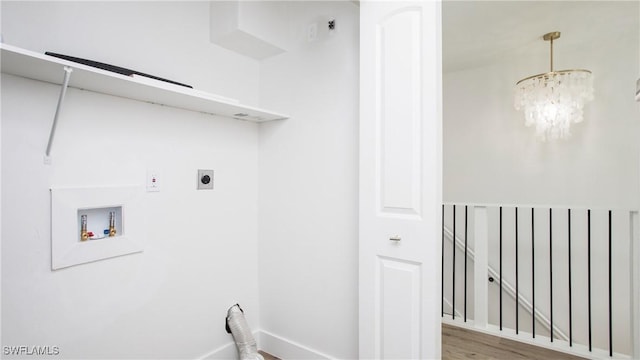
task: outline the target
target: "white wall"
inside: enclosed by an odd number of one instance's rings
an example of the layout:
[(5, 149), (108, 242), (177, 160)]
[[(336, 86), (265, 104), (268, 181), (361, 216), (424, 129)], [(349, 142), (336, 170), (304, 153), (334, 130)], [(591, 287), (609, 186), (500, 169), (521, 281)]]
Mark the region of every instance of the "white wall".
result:
[[(245, 307), (250, 325), (255, 328), (259, 318), (257, 250), (258, 125), (72, 89), (68, 92), (52, 151), (53, 165), (43, 165), (43, 156), (60, 87), (2, 74), (2, 345), (59, 345), (62, 358), (198, 358), (232, 341), (223, 326), (227, 308), (238, 301)], [(209, 44), (209, 4), (205, 2), (176, 3), (164, 2), (127, 3), (71, 2), (2, 2), (2, 35), (6, 43), (41, 52), (47, 50), (98, 60), (189, 83), (200, 89), (239, 99), (249, 104), (258, 102), (259, 63)], [(160, 193), (145, 193), (147, 239), (144, 252), (51, 272), (49, 193), (50, 186), (87, 186), (143, 184), (147, 168), (160, 170), (162, 185)], [(215, 169), (215, 191), (195, 191), (197, 168)]]
[[(444, 74), (444, 198), (445, 202), (507, 204), (532, 204), (608, 208), (639, 208), (639, 178), (638, 108), (631, 95), (634, 91), (634, 75), (638, 73), (638, 2), (621, 2), (616, 5), (622, 25), (610, 23), (616, 30), (615, 40), (604, 42), (588, 42), (575, 48), (563, 47), (563, 37), (554, 46), (555, 68), (585, 68), (594, 71), (595, 100), (587, 104), (585, 110), (585, 121), (572, 127), (573, 137), (566, 141), (542, 142), (536, 139), (534, 129), (525, 127), (523, 114), (513, 108), (513, 87), (519, 79), (548, 70), (548, 43), (540, 41), (540, 51), (537, 55), (517, 49), (502, 56), (502, 61), (479, 68), (472, 68)], [(589, 21), (582, 21), (584, 28), (573, 31), (588, 33)]]
[[(358, 7), (350, 2), (291, 2), (289, 8), (290, 27), (295, 30), (298, 47), (263, 63), (261, 77), (262, 106), (285, 109), (293, 117), (289, 120), (261, 125), (259, 154), (260, 160), (259, 223), (261, 326), (264, 331), (283, 339), (285, 343), (303, 344), (312, 351), (309, 356), (353, 359), (358, 357), (357, 227), (358, 145)], [(304, 42), (306, 26), (313, 21), (319, 21), (320, 36), (317, 42)], [(329, 17), (336, 17), (337, 31), (332, 37), (322, 32), (325, 22)], [(283, 358), (297, 358), (302, 355), (290, 352), (284, 347), (264, 348)]]

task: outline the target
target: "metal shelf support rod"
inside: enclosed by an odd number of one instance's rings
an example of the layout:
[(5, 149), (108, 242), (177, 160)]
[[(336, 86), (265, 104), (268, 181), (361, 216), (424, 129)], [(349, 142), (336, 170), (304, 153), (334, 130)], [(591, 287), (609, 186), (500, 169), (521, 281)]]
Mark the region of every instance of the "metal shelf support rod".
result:
[(58, 101), (53, 121), (50, 133), (46, 150), (45, 154), (46, 158), (50, 156), (51, 149), (59, 116), (66, 93), (71, 73), (74, 70), (70, 67), (66, 66), (64, 68), (64, 78)]

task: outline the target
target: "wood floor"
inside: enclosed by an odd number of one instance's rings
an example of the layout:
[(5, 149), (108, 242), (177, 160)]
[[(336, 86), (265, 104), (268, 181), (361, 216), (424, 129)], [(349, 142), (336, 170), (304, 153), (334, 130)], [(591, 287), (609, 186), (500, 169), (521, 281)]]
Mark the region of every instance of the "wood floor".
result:
[(442, 359), (450, 360), (469, 359), (507, 359), (511, 360), (526, 359), (547, 359), (570, 360), (578, 360), (583, 358), (539, 347), (481, 333), (445, 324), (442, 324)]
[(262, 355), (265, 360), (281, 360), (281, 359), (272, 355), (261, 350), (257, 351)]
[[(578, 357), (515, 341), (489, 335), (445, 324), (442, 324), (442, 360), (464, 360), (468, 359), (505, 360), (537, 359), (552, 360), (584, 360), (584, 358)], [(265, 360), (280, 360), (280, 359), (263, 351), (259, 351), (263, 356)]]

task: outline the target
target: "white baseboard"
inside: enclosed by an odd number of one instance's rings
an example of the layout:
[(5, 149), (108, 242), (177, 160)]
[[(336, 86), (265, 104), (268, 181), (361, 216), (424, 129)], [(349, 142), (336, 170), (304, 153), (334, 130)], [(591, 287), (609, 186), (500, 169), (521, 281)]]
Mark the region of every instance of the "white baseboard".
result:
[[(258, 349), (285, 360), (290, 359), (334, 359), (332, 357), (295, 342), (263, 330), (253, 332), (253, 335), (258, 345)], [(232, 341), (227, 344), (223, 345), (201, 357), (197, 360), (211, 360), (234, 359), (238, 359), (238, 355), (235, 343)]]
[(333, 359), (332, 357), (293, 341), (284, 338), (266, 331), (262, 330), (258, 332), (257, 340), (259, 349), (285, 360), (290, 359)]
[(235, 343), (230, 341), (229, 343), (222, 346), (214, 350), (203, 356), (198, 358), (198, 360), (210, 360), (233, 359), (238, 359), (238, 355)]

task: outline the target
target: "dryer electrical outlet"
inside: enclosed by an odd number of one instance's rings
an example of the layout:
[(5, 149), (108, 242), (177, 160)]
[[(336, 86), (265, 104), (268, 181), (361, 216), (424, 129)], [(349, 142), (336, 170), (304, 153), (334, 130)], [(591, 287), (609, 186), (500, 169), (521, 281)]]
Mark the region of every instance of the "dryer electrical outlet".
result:
[(197, 179), (197, 188), (198, 190), (205, 189), (213, 189), (214, 179), (214, 171), (212, 170), (206, 170), (200, 169), (198, 170)]

